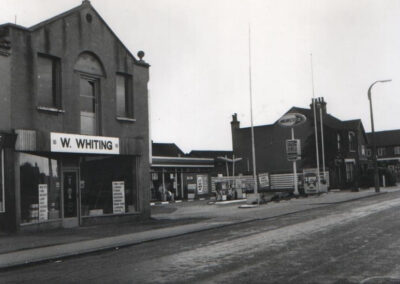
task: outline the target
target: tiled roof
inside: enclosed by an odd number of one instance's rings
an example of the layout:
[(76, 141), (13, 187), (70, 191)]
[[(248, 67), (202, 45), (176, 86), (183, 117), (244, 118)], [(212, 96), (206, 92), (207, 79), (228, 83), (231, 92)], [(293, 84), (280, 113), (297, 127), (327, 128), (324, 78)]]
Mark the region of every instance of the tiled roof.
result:
[[(400, 130), (390, 130), (386, 131), (381, 131), (375, 132), (376, 144), (378, 147), (381, 146), (400, 146)], [(368, 138), (369, 145), (372, 145), (372, 134), (371, 132), (366, 134)]]
[(174, 157), (183, 157), (184, 155), (183, 151), (174, 143), (152, 143), (152, 156)]

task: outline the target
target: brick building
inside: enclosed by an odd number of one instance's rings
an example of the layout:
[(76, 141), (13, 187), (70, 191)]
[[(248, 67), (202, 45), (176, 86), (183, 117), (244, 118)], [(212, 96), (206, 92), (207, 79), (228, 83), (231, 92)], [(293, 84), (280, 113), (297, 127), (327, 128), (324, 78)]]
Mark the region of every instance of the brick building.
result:
[(11, 24), (0, 25), (0, 107), (1, 157), (0, 230), (32, 230), (53, 227), (66, 227), (145, 218), (150, 215), (149, 200), (149, 134), (147, 85), (149, 78), (149, 65), (143, 61), (144, 52), (138, 52), (139, 60), (126, 48), (88, 1), (83, 1), (82, 5), (29, 28)]
[[(390, 171), (395, 177), (397, 182), (400, 182), (400, 130), (391, 130), (387, 131), (381, 131), (375, 132), (377, 155), (378, 165), (380, 168), (384, 168)], [(367, 157), (372, 160), (372, 133), (367, 133), (368, 140)]]
[[(318, 136), (320, 140), (320, 113), (323, 121), (325, 147), (326, 169), (329, 173), (330, 188), (341, 188), (358, 187), (360, 178), (367, 170), (366, 146), (367, 138), (361, 120), (355, 120), (343, 121), (327, 113), (326, 102), (321, 98), (317, 98), (316, 105)], [(272, 174), (289, 173), (293, 171), (292, 163), (286, 159), (285, 139), (291, 139), (291, 130), (278, 124), (278, 120), (272, 124), (254, 127), (256, 162), (257, 173), (268, 173)], [(310, 104), (310, 109), (293, 107), (285, 113), (300, 113), (306, 117), (306, 122), (294, 128), (295, 138), (301, 140), (302, 159), (297, 162), (297, 170), (301, 173), (304, 168), (316, 168), (314, 125), (313, 104)], [(235, 113), (231, 122), (233, 152), (236, 156), (243, 157), (243, 162), (238, 164), (238, 173), (252, 174), (251, 127), (241, 128)], [(320, 165), (322, 171), (321, 141), (319, 141)]]

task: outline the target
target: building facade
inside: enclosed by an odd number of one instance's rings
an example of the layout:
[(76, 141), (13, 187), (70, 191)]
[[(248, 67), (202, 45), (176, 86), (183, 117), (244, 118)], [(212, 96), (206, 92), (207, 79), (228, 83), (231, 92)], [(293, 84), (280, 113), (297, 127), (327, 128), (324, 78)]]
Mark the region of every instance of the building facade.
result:
[(149, 200), (149, 175), (150, 169), (148, 103), (147, 85), (149, 78), (149, 65), (143, 61), (144, 52), (138, 52), (138, 59), (126, 48), (88, 1), (83, 1), (82, 5), (29, 28), (11, 24), (0, 25), (0, 98), (1, 165), (0, 222), (1, 230), (11, 231), (41, 229), (51, 227), (66, 227), (145, 218), (150, 215)]
[[(319, 151), (319, 163), (321, 172), (323, 165), (321, 148), (321, 119), (323, 126), (326, 171), (329, 171), (329, 182), (331, 188), (347, 188), (358, 187), (360, 179), (367, 168), (366, 146), (367, 140), (361, 120), (343, 121), (327, 113), (326, 103), (322, 98), (318, 98), (315, 103), (317, 118), (317, 127)], [(293, 163), (286, 158), (286, 140), (291, 138), (291, 129), (278, 124), (279, 119), (274, 123), (269, 125), (255, 126), (254, 131), (256, 162), (257, 173), (284, 174), (293, 172)], [(315, 134), (313, 103), (311, 103), (309, 109), (293, 107), (284, 114), (297, 113), (306, 116), (306, 121), (302, 124), (294, 127), (294, 138), (300, 140), (301, 146), (301, 160), (297, 160), (297, 170), (300, 174), (304, 169), (316, 168)], [(235, 113), (231, 123), (233, 152), (239, 157), (243, 158), (242, 162), (238, 164), (237, 173), (252, 174), (253, 170), (252, 164), (251, 133), (251, 127), (241, 128)]]
[[(400, 130), (391, 130), (387, 131), (381, 131), (375, 132), (376, 146), (378, 166), (382, 169), (386, 169), (392, 174), (395, 179), (395, 182), (400, 182)], [(368, 140), (368, 144), (367, 153), (368, 158), (372, 160), (372, 146), (373, 148), (372, 139), (372, 133), (367, 133)], [(381, 176), (381, 184), (382, 182), (382, 174)]]

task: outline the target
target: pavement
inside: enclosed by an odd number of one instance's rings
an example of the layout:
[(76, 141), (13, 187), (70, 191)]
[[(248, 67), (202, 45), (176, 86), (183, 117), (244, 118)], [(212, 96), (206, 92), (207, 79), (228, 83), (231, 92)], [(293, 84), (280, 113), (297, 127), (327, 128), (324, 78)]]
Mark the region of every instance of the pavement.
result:
[(263, 204), (258, 207), (242, 209), (238, 207), (247, 201), (223, 202), (211, 202), (207, 200), (167, 204), (163, 204), (152, 206), (152, 219), (141, 223), (112, 224), (68, 229), (60, 229), (35, 233), (27, 232), (8, 235), (0, 235), (0, 270), (9, 269), (25, 265), (51, 261), (57, 261), (64, 258), (107, 250), (117, 249), (146, 242), (188, 234), (240, 223), (272, 218), (337, 203), (346, 202), (362, 198), (372, 197), (378, 194), (386, 194), (392, 192), (400, 191), (400, 187), (392, 187), (388, 188), (382, 188), (380, 193), (375, 193), (374, 189), (362, 190), (358, 192), (346, 191), (333, 191), (320, 195), (296, 198)]

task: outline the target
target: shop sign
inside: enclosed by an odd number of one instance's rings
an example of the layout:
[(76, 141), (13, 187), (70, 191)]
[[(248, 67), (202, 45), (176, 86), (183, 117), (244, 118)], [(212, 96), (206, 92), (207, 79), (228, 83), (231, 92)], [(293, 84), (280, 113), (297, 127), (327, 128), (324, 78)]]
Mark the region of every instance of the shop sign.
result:
[(287, 127), (292, 127), (297, 126), (304, 123), (306, 121), (306, 117), (303, 115), (299, 113), (288, 113), (279, 119), (278, 123), (280, 126)]
[(269, 174), (267, 173), (261, 173), (258, 175), (259, 179), (259, 183), (261, 188), (268, 187), (270, 186), (269, 179)]
[(38, 187), (38, 192), (39, 214), (39, 221), (44, 221), (48, 219), (48, 185), (46, 184), (39, 184)]
[(287, 159), (290, 161), (300, 160), (301, 158), (301, 147), (300, 140), (298, 139), (290, 139), (286, 140), (286, 147)]
[(83, 153), (96, 154), (119, 154), (119, 138), (113, 137), (94, 136), (62, 133), (58, 133), (50, 132), (51, 152)]
[(113, 212), (114, 214), (118, 214), (125, 213), (125, 190), (124, 181), (114, 181), (112, 182), (113, 202)]
[(208, 179), (207, 175), (197, 175), (197, 190), (198, 194), (204, 194), (208, 193)]

